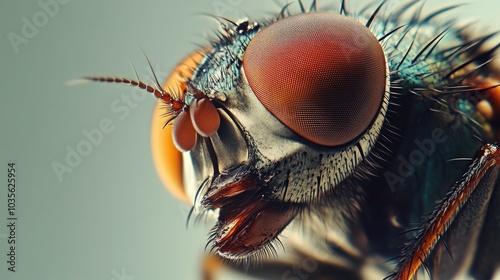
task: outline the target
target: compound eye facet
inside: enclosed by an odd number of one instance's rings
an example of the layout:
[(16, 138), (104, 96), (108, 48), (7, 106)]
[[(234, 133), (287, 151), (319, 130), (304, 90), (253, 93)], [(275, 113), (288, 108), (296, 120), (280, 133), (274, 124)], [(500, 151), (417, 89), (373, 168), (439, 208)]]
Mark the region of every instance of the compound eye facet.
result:
[(385, 93), (387, 73), (385, 55), (377, 39), (370, 30), (356, 20), (332, 13), (309, 13), (289, 17), (277, 21), (260, 31), (250, 42), (243, 57), (243, 68), (250, 87), (261, 103), (279, 120), (297, 134), (314, 143), (326, 146), (336, 146), (343, 145), (355, 139), (367, 129), (377, 116)]

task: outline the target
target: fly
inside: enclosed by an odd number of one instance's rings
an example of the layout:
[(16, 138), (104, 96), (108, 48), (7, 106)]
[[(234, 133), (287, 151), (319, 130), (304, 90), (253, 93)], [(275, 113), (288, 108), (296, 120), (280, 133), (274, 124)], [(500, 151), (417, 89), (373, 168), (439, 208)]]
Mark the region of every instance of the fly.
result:
[[(500, 114), (499, 74), (491, 66), (497, 47), (487, 49), (485, 45), (496, 33), (473, 37), (453, 22), (440, 22), (439, 17), (456, 5), (423, 16), (421, 0), (406, 2), (398, 8), (387, 9), (387, 1), (368, 5), (356, 13), (350, 11), (345, 0), (338, 9), (320, 8), (315, 0), (307, 6), (299, 0), (296, 13), (288, 3), (273, 17), (262, 20), (232, 20), (217, 16), (221, 29), (216, 38), (204, 48), (194, 52), (180, 63), (163, 85), (157, 79), (153, 86), (134, 79), (111, 77), (86, 77), (95, 81), (129, 84), (145, 89), (158, 99), (152, 123), (153, 159), (163, 182), (181, 200), (193, 204), (192, 214), (211, 213), (217, 220), (209, 236), (208, 248), (231, 266), (241, 270), (237, 263), (260, 264), (259, 268), (247, 270), (249, 274), (264, 275), (266, 279), (359, 279), (366, 278), (413, 279), (422, 274), (442, 280), (468, 276), (480, 279), (492, 279), (500, 266), (500, 190), (498, 183), (500, 151), (497, 145)], [(276, 251), (276, 245), (295, 249), (285, 254)], [(302, 267), (306, 271), (291, 273), (286, 267)], [(286, 243), (278, 238), (285, 231)]]

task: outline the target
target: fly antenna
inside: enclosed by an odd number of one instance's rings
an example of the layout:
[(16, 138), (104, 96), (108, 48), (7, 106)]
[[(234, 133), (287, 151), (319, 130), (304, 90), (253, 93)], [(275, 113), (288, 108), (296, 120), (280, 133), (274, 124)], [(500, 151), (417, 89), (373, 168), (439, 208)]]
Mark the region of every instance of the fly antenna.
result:
[(159, 90), (163, 89), (162, 88), (158, 80), (157, 76), (151, 63), (148, 57), (142, 47), (141, 46), (141, 51), (142, 51), (147, 61), (153, 75), (155, 83)]
[(163, 99), (164, 94), (165, 95), (169, 95), (168, 93), (162, 90), (157, 89), (142, 82), (138, 80), (136, 80), (125, 78), (119, 77), (99, 76), (86, 76), (82, 78), (89, 80), (98, 82), (115, 83), (127, 84), (132, 86), (136, 86), (147, 91), (151, 93), (153, 93), (156, 98)]

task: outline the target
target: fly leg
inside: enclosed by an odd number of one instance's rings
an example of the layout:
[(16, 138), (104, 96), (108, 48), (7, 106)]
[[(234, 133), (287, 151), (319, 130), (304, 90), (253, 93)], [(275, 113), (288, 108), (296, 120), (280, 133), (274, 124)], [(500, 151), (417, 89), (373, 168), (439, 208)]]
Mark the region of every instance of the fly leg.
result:
[[(485, 218), (488, 224), (496, 218), (498, 231), (498, 217), (489, 217), (489, 215), (498, 215), (498, 194), (494, 194), (496, 202), (491, 200), (494, 193), (498, 193), (497, 180), (500, 168), (500, 147), (492, 144), (486, 144), (480, 148), (468, 170), (446, 195), (443, 199), (439, 201), (431, 214), (426, 217), (416, 236), (403, 248), (402, 257), (396, 268), (388, 278), (393, 279), (413, 279), (420, 268), (425, 268), (428, 274), (439, 279), (451, 279), (470, 270), (476, 254), (478, 242), (483, 228), (491, 225), (485, 225)], [(500, 237), (497, 230), (497, 237), (490, 236), (485, 238), (494, 239), (497, 245)], [(482, 271), (488, 269), (488, 262), (495, 263), (491, 260), (483, 259), (486, 267)], [(485, 250), (484, 246), (478, 250)], [(489, 234), (483, 231), (483, 235)], [(496, 252), (492, 257), (499, 254)]]

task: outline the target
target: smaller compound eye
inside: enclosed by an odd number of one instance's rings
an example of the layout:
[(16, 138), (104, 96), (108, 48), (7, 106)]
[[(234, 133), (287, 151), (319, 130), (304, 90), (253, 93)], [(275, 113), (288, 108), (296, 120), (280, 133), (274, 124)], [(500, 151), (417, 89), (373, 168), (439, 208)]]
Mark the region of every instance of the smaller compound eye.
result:
[(376, 37), (366, 27), (355, 20), (334, 13), (307, 13), (278, 20), (262, 30), (250, 41), (243, 58), (243, 68), (250, 87), (263, 106), (286, 126), (304, 138), (319, 145), (330, 146), (343, 145), (353, 140), (364, 132), (374, 120), (380, 108), (386, 87), (386, 65), (384, 52)]

